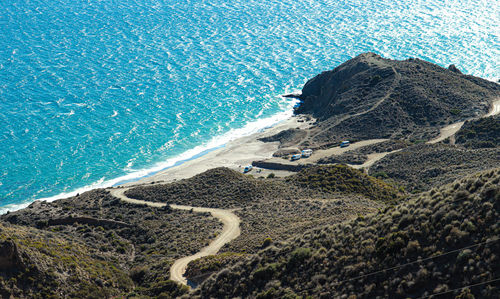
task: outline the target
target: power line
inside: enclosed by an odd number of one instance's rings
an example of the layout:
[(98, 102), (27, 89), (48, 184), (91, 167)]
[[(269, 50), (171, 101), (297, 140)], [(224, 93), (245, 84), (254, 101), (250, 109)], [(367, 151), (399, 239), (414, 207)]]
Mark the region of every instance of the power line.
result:
[(342, 284), (342, 283), (350, 281), (380, 273), (390, 270), (392, 270), (403, 267), (409, 265), (414, 264), (433, 259), (443, 256), (466, 249), (468, 249), (476, 247), (485, 244), (495, 242), (499, 240), (499, 238), (495, 238), (494, 240), (485, 241), (483, 242), (468, 246), (450, 251), (446, 252), (442, 254), (422, 259), (421, 259), (400, 265), (387, 268), (370, 273), (351, 278), (336, 283), (336, 285)]
[(496, 278), (488, 281), (474, 284), (446, 291), (432, 294), (430, 295), (419, 297), (418, 299), (424, 298), (428, 298), (432, 296), (441, 295), (452, 292), (460, 290), (477, 286), (487, 284), (494, 282), (500, 281), (500, 278)]
[[(389, 270), (393, 270), (399, 268), (409, 265), (423, 262), (424, 261), (430, 260), (457, 252), (467, 249), (473, 248), (482, 245), (495, 242), (500, 240), (500, 238), (497, 237), (492, 240), (482, 242), (464, 247), (446, 252), (439, 255), (434, 256), (421, 259), (400, 265), (387, 268), (366, 274), (354, 277), (340, 281), (335, 283), (334, 286), (337, 286), (347, 282), (370, 276), (384, 272)], [(311, 289), (314, 287), (302, 289), (302, 291), (306, 291)], [(484, 284), (489, 282), (481, 283), (479, 284)], [(493, 281), (500, 280), (500, 278), (495, 280)], [(471, 285), (474, 286), (476, 285)]]

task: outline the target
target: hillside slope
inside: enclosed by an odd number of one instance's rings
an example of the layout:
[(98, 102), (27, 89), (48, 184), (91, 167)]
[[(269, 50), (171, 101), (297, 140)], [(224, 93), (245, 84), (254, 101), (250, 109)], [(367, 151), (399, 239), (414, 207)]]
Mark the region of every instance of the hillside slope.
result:
[(263, 241), (269, 237), (276, 241), (283, 240), (325, 222), (334, 223), (350, 219), (358, 214), (364, 214), (382, 206), (386, 203), (400, 201), (400, 195), (396, 189), (358, 170), (344, 166), (320, 166), (303, 170), (287, 178), (264, 179), (242, 174), (227, 168), (215, 168), (191, 178), (169, 184), (145, 185), (130, 189), (125, 193), (130, 197), (145, 200), (217, 208), (236, 208), (235, 212), (242, 220), (240, 226), (242, 235), (221, 250), (241, 252), (255, 252), (260, 249)]
[(493, 298), (499, 294), (500, 262), (498, 254), (500, 250), (500, 222), (500, 169), (496, 168), (461, 179), (453, 183), (420, 195), (392, 208), (388, 208), (378, 213), (349, 222), (315, 229), (286, 243), (268, 248), (232, 267), (223, 270), (203, 283), (197, 293), (201, 298), (227, 297), (267, 298), (305, 296), (324, 298), (399, 298), (427, 296), (434, 294), (443, 294), (448, 297), (470, 294), (482, 298)]
[(397, 190), (381, 181), (367, 175), (362, 171), (343, 165), (336, 165), (332, 166), (315, 166), (307, 168), (285, 179), (288, 183), (306, 188), (320, 191), (324, 193), (333, 193), (360, 194), (370, 199), (385, 202), (397, 202), (400, 198)]
[[(164, 296), (174, 297), (187, 291), (185, 287), (179, 285), (169, 279), (169, 270), (174, 260), (200, 250), (219, 232), (222, 226), (220, 222), (206, 214), (186, 211), (174, 211), (168, 208), (155, 208), (124, 203), (110, 195), (107, 190), (97, 189), (74, 197), (50, 202), (36, 202), (25, 209), (0, 216), (0, 294), (8, 299), (10, 294), (16, 298), (32, 298), (39, 294), (44, 298), (108, 298), (133, 294), (149, 297)], [(12, 263), (21, 259), (23, 263)]]
[(130, 189), (125, 193), (128, 197), (142, 200), (198, 206), (220, 208), (235, 208), (244, 206), (249, 203), (261, 200), (265, 198), (297, 198), (298, 190), (279, 181), (272, 181), (266, 180), (262, 181), (227, 168), (220, 167), (212, 169), (188, 179), (181, 180), (173, 183), (141, 186)]
[(465, 122), (461, 129), (457, 132), (456, 137), (456, 143), (470, 148), (491, 148), (500, 146), (500, 115), (495, 115), (497, 116), (492, 116), (475, 120)]
[(333, 70), (324, 72), (309, 80), (304, 86), (300, 97), (302, 103), (295, 113), (311, 114), (320, 121), (315, 131), (308, 139), (309, 144), (319, 144), (332, 143), (346, 138), (355, 139), (389, 138), (426, 139), (436, 135), (439, 127), (461, 120), (486, 114), (492, 101), (500, 96), (500, 86), (496, 83), (457, 72), (454, 68), (446, 69), (431, 63), (416, 59), (400, 61), (385, 59), (373, 53), (364, 53), (342, 64)]
[(370, 175), (382, 178), (390, 179), (405, 187), (406, 191), (413, 192), (426, 191), (432, 187), (449, 183), (458, 178), (480, 171), (496, 167), (500, 167), (500, 147), (494, 148), (489, 148), (473, 149), (444, 144), (420, 144), (408, 147), (398, 152), (390, 154), (374, 164), (369, 170)]
[(99, 250), (73, 238), (66, 238), (60, 234), (27, 227), (0, 224), (0, 296), (7, 299), (11, 296), (18, 298), (59, 298), (61, 294), (75, 298), (97, 298), (98, 293), (105, 297), (111, 297), (126, 293), (132, 289), (133, 283), (126, 270), (121, 267), (108, 256), (100, 255)]

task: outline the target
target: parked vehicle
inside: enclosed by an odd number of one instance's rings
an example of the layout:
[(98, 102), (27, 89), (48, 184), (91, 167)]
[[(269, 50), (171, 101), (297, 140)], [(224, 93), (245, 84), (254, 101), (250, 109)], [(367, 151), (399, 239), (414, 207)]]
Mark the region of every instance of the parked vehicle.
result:
[(302, 155), (300, 154), (294, 154), (296, 155), (292, 155), (291, 160), (291, 161), (295, 161), (301, 159)]
[(340, 145), (341, 148), (348, 147), (350, 145), (350, 141), (342, 141)]
[(310, 149), (304, 149), (303, 151), (302, 149), (302, 154), (301, 154), (303, 158), (307, 158), (311, 156), (313, 151)]
[(243, 173), (247, 173), (251, 171), (253, 168), (253, 166), (251, 165), (247, 165), (249, 166), (245, 166)]

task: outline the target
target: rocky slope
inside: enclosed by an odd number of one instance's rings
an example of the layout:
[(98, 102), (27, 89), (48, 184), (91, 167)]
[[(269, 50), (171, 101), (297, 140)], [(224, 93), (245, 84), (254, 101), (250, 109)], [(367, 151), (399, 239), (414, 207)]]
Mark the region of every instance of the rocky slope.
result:
[(295, 113), (310, 114), (319, 120), (318, 126), (302, 143), (320, 146), (337, 142), (343, 139), (352, 139), (390, 138), (416, 140), (427, 140), (436, 135), (440, 126), (488, 113), (491, 101), (500, 96), (500, 86), (496, 83), (462, 74), (454, 69), (446, 69), (418, 59), (411, 59), (400, 61), (385, 59), (373, 53), (364, 53), (344, 63), (333, 70), (324, 72), (309, 80), (303, 88), (300, 98), (302, 103)]
[(456, 135), (456, 144), (462, 145), (469, 148), (492, 148), (500, 146), (500, 115), (492, 116), (491, 117), (483, 118), (476, 120), (466, 121), (460, 130)]
[(500, 167), (500, 147), (493, 148), (473, 149), (465, 148), (458, 146), (437, 143), (439, 144), (418, 144), (404, 149), (398, 152), (388, 155), (370, 167), (369, 172), (372, 176), (385, 179), (389, 179), (404, 187), (406, 191), (414, 193), (428, 190), (432, 187), (437, 186), (451, 182), (456, 179), (478, 171), (489, 169), (495, 167)]
[(493, 298), (499, 294), (498, 278), (500, 274), (498, 251), (500, 253), (500, 205), (500, 168), (473, 175), (442, 187), (431, 190), (392, 208), (387, 208), (376, 214), (360, 217), (352, 221), (335, 225), (328, 225), (310, 231), (285, 243), (272, 246), (213, 276), (200, 286), (197, 295), (202, 298), (223, 298), (234, 297), (257, 298), (291, 298), (312, 296), (319, 298), (400, 298), (428, 296), (441, 293), (444, 297), (471, 298)]

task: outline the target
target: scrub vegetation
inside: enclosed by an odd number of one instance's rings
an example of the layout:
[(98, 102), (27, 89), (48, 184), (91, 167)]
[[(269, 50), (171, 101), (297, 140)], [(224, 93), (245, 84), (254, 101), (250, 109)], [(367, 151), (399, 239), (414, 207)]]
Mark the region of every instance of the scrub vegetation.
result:
[[(500, 227), (499, 221), (500, 181), (500, 168), (473, 175), (442, 187), (433, 189), (393, 207), (387, 207), (375, 214), (358, 217), (352, 221), (316, 228), (285, 242), (271, 245), (243, 261), (212, 276), (199, 287), (197, 295), (204, 298), (213, 297), (220, 298), (238, 296), (252, 298), (305, 298), (309, 296), (323, 298), (358, 298), (417, 297), (443, 293), (448, 297), (467, 298), (493, 298), (499, 291), (497, 283), (490, 282), (499, 276), (498, 260)], [(482, 287), (472, 287), (478, 284)]]

